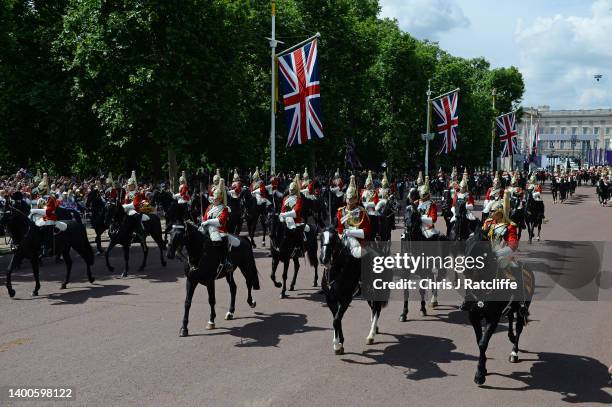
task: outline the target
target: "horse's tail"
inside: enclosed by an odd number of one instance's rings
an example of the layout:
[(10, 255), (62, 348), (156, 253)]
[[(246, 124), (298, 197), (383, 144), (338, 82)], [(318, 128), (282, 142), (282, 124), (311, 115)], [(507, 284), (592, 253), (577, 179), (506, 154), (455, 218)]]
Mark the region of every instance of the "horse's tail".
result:
[(318, 267), (317, 243), (316, 237), (318, 233), (318, 227), (315, 225), (310, 225), (310, 229), (307, 235), (306, 249), (307, 255), (308, 260), (311, 266)]
[(83, 258), (88, 266), (93, 266), (95, 257), (93, 250), (90, 243), (88, 239), (86, 228), (84, 224), (73, 221), (77, 232), (76, 239), (71, 245), (74, 250)]
[(244, 257), (243, 263), (243, 267), (240, 268), (248, 284), (255, 290), (260, 290), (259, 273), (256, 264), (255, 259), (250, 241), (245, 237), (240, 237), (241, 244), (240, 242), (241, 251)]

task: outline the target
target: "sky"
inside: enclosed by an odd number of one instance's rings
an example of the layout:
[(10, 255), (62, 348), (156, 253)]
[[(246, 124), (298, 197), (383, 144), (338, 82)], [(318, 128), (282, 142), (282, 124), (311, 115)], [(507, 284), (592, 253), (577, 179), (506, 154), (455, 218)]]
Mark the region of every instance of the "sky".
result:
[[(420, 39), (427, 39), (438, 42), (441, 47), (453, 55), (469, 58), (484, 57), (495, 67), (516, 65), (523, 75), (526, 87), (522, 106), (533, 106), (548, 105), (553, 109), (612, 108), (612, 0), (379, 0), (382, 7), (381, 17), (395, 18), (403, 30)], [(604, 75), (598, 83), (593, 77), (598, 74)]]

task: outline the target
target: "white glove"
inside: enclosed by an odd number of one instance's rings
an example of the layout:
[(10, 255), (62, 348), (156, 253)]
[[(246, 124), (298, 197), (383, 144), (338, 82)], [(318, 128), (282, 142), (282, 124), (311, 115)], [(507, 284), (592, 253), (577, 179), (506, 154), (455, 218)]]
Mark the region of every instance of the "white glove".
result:
[(294, 218), (296, 217), (296, 213), (295, 210), (290, 210), (292, 211), (285, 212), (281, 214), (285, 218), (287, 217)]
[(420, 217), (423, 224), (428, 225), (428, 226), (433, 224), (433, 219), (425, 215), (424, 215)]
[(471, 204), (467, 204), (466, 207), (466, 209), (470, 211), (474, 209), (474, 206)]
[(366, 208), (370, 208), (375, 207), (375, 204), (372, 202), (367, 202), (365, 205)]
[(208, 225), (210, 222), (210, 220), (206, 220), (202, 222), (201, 226), (208, 226)]
[(280, 220), (284, 220), (285, 216), (285, 213), (284, 212), (279, 214), (279, 218)]
[(219, 227), (220, 225), (220, 223), (219, 219), (215, 218), (214, 219), (210, 219), (206, 221), (206, 225), (211, 226)]
[(333, 192), (335, 192), (339, 190), (339, 187), (333, 187), (329, 189)]
[(365, 238), (364, 237), (364, 233), (363, 229), (349, 229), (344, 232), (345, 237), (346, 236), (349, 237), (353, 237), (361, 239)]
[(45, 209), (40, 209), (34, 208), (36, 209), (31, 209), (31, 215), (45, 215), (46, 212)]

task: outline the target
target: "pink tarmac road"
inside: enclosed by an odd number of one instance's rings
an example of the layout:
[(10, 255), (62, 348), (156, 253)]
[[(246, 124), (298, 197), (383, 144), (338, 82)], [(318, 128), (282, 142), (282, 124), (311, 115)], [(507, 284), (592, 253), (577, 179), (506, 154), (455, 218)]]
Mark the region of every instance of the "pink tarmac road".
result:
[[(269, 279), (271, 262), (266, 249), (255, 250), (263, 290), (254, 292), (257, 308), (248, 308), (243, 277), (237, 275), (238, 293), (235, 320), (223, 320), (229, 304), (229, 291), (224, 280), (217, 283), (217, 330), (205, 330), (209, 312), (206, 290), (198, 286), (191, 310), (189, 338), (179, 338), (185, 287), (182, 264), (171, 260), (165, 269), (151, 248), (147, 271), (122, 279), (108, 273), (100, 256), (94, 265), (95, 285), (87, 282), (81, 258), (75, 260), (72, 283), (67, 290), (59, 290), (65, 266), (49, 263), (41, 270), (42, 284), (39, 297), (29, 297), (34, 284), (28, 263), (14, 273), (15, 300), (7, 297), (2, 274), (0, 281), (0, 386), (74, 386), (77, 400), (67, 404), (89, 406), (451, 406), (520, 406), (599, 405), (612, 403), (608, 367), (612, 362), (612, 302), (544, 301), (531, 304), (532, 321), (521, 336), (521, 362), (512, 365), (507, 359), (512, 346), (505, 335), (505, 322), (490, 342), (487, 383), (480, 388), (473, 383), (477, 352), (473, 331), (464, 313), (455, 309), (456, 303), (444, 303), (426, 317), (419, 316), (417, 302), (410, 302), (409, 322), (398, 322), (402, 303), (392, 302), (382, 313), (375, 345), (365, 345), (369, 326), (369, 309), (365, 301), (355, 300), (344, 318), (345, 355), (335, 356), (332, 349), (331, 314), (311, 284), (313, 272), (303, 261), (296, 289), (283, 301)], [(543, 241), (534, 245), (545, 245), (547, 240), (612, 240), (612, 208), (598, 207), (593, 187), (580, 187), (572, 200), (555, 206), (546, 192), (546, 214), (550, 221), (543, 229)], [(139, 247), (132, 250), (132, 270), (136, 270), (141, 255)], [(117, 269), (121, 270), (121, 249), (114, 249), (112, 260)], [(0, 267), (5, 270), (9, 256), (0, 257)], [(522, 247), (528, 245), (523, 235)]]

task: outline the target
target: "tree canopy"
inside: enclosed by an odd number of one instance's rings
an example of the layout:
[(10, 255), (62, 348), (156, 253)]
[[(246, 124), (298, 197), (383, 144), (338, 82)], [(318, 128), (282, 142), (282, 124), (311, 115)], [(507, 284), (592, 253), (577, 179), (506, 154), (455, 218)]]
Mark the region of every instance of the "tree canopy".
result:
[[(0, 165), (4, 168), (25, 166), (60, 173), (94, 173), (111, 170), (116, 174), (134, 169), (161, 177), (165, 169), (168, 148), (176, 152), (180, 169), (266, 166), (269, 158), (270, 50), (267, 38), (270, 34), (270, 5), (267, 1), (233, 0), (0, 0), (0, 143)], [(488, 164), (493, 115), (490, 90), (497, 88), (497, 111), (508, 111), (519, 106), (524, 90), (523, 77), (515, 67), (493, 69), (484, 58), (466, 59), (450, 55), (435, 43), (418, 40), (399, 29), (396, 21), (380, 18), (378, 0), (277, 0), (277, 36), (287, 47), (320, 31), (319, 50), (322, 113), (325, 138), (300, 147), (285, 149), (285, 128), (280, 105), (277, 117), (277, 166), (280, 170), (310, 165), (314, 157), (317, 167), (343, 167), (345, 143), (354, 142), (363, 165), (377, 169), (384, 160), (396, 169), (414, 168), (423, 162), (424, 146), (420, 138), (426, 127), (426, 89), (431, 78), (433, 96), (460, 87), (460, 145), (457, 153), (436, 158), (434, 146), (430, 160), (445, 166), (457, 160), (472, 167)]]

